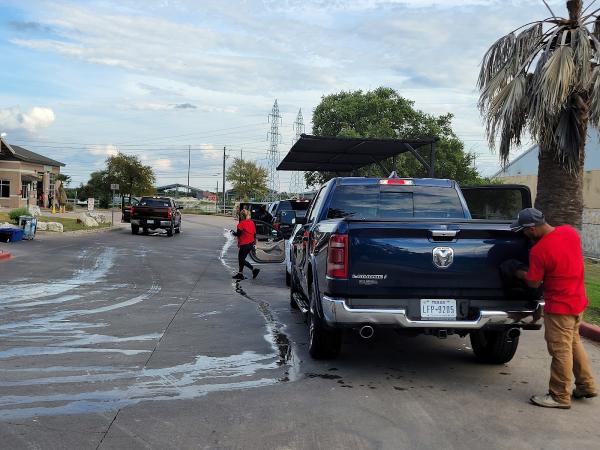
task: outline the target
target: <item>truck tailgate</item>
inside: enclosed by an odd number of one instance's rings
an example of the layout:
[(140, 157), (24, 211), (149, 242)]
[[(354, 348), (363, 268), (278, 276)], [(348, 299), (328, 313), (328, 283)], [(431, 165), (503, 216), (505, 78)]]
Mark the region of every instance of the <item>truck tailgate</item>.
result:
[(166, 207), (140, 206), (134, 206), (134, 219), (168, 219), (169, 217), (168, 213), (170, 208)]
[[(349, 221), (349, 271), (346, 291), (347, 297), (376, 298), (418, 298), (495, 299), (504, 299), (507, 295), (498, 266), (507, 259), (527, 260), (528, 243), (524, 237), (510, 231), (507, 224), (481, 221), (435, 223), (427, 221), (381, 222)], [(446, 267), (438, 267), (434, 261), (434, 254), (438, 255), (437, 264), (443, 266), (449, 262), (449, 253), (453, 253), (453, 261)]]

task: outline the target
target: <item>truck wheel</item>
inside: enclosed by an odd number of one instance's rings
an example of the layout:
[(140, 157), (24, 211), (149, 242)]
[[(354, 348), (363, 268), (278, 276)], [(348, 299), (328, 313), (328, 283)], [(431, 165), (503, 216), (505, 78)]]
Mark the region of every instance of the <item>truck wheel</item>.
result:
[(147, 227), (143, 227), (143, 234), (146, 235), (150, 232), (149, 231)]
[(175, 229), (175, 233), (179, 234), (181, 231), (181, 221), (178, 226)]
[(517, 349), (519, 341), (519, 336), (510, 338), (507, 331), (503, 330), (485, 331), (479, 330), (470, 333), (470, 338), (473, 350), (477, 359), (484, 363), (493, 364), (503, 364), (510, 361), (513, 357)]
[(172, 223), (170, 227), (170, 228), (167, 229), (167, 236), (172, 237), (174, 232), (174, 227)]
[(139, 226), (135, 225), (131, 225), (131, 230), (132, 234), (137, 235), (139, 231)]
[(316, 315), (309, 312), (309, 354), (315, 359), (332, 359), (337, 357), (341, 350), (341, 331), (326, 328), (320, 319)]

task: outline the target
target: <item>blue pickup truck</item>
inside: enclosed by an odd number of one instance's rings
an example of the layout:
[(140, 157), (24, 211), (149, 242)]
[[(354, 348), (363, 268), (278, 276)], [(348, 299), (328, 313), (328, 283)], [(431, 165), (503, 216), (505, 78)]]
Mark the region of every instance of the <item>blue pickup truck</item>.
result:
[(510, 361), (517, 348), (521, 329), (539, 329), (543, 304), (539, 291), (531, 290), (501, 273), (500, 266), (506, 260), (515, 259), (526, 263), (530, 244), (523, 235), (510, 232), (509, 224), (521, 208), (532, 206), (529, 190), (523, 186), (491, 186), (461, 189), (455, 181), (443, 179), (382, 179), (348, 177), (332, 179), (319, 190), (306, 216), (306, 222), (292, 241), (291, 306), (306, 314), (310, 330), (309, 351), (312, 357), (319, 359), (333, 358), (340, 354), (343, 330), (354, 329), (364, 338), (370, 338), (379, 327), (390, 327), (409, 334), (429, 334), (442, 338), (452, 334), (469, 335), (476, 357), (484, 362), (498, 364)]

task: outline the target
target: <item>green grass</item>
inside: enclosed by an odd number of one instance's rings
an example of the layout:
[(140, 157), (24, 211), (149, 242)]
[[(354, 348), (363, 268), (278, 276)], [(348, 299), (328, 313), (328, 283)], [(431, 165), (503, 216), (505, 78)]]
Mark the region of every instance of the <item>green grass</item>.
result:
[(590, 261), (586, 261), (586, 288), (589, 301), (589, 305), (584, 315), (584, 320), (600, 326), (600, 263), (594, 263)]
[[(99, 224), (99, 226), (94, 228), (86, 227), (81, 223), (77, 223), (77, 219), (54, 217), (42, 216), (38, 218), (38, 221), (43, 222), (55, 222), (63, 224), (63, 231), (66, 232), (105, 228), (110, 227), (110, 224)], [(11, 222), (9, 215), (4, 213), (0, 213), (0, 223), (7, 222)]]

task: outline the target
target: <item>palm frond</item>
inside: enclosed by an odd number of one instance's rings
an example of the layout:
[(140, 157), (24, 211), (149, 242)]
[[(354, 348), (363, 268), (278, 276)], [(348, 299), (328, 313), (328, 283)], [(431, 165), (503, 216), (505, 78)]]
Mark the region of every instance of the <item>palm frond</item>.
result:
[(541, 87), (543, 95), (544, 108), (551, 113), (559, 113), (564, 106), (573, 90), (575, 83), (577, 74), (572, 47), (565, 45), (568, 31), (562, 33), (562, 43), (556, 48), (548, 59), (543, 68)]
[(573, 100), (561, 112), (558, 123), (554, 133), (554, 138), (556, 146), (555, 155), (558, 162), (571, 174), (576, 173), (579, 167), (580, 160), (585, 157), (581, 153), (582, 149), (581, 142), (585, 137), (580, 135), (580, 111)]
[(499, 72), (505, 70), (507, 63), (514, 53), (514, 46), (516, 39), (515, 33), (510, 33), (498, 39), (488, 50), (483, 58), (477, 85), (480, 89), (484, 89), (492, 79), (496, 78)]
[(542, 23), (538, 23), (529, 28), (526, 29), (518, 35), (515, 41), (514, 53), (511, 59), (513, 75), (517, 75), (522, 69), (522, 65), (530, 61), (541, 50), (541, 46), (543, 43), (543, 27)]
[(590, 95), (590, 121), (596, 128), (600, 130), (600, 66), (596, 66), (593, 71), (591, 84)]
[(571, 30), (571, 45), (573, 49), (573, 54), (574, 60), (577, 70), (577, 90), (587, 90), (591, 79), (592, 71), (592, 66), (591, 62), (595, 53), (590, 42), (590, 35), (586, 27), (579, 27), (578, 28)]

